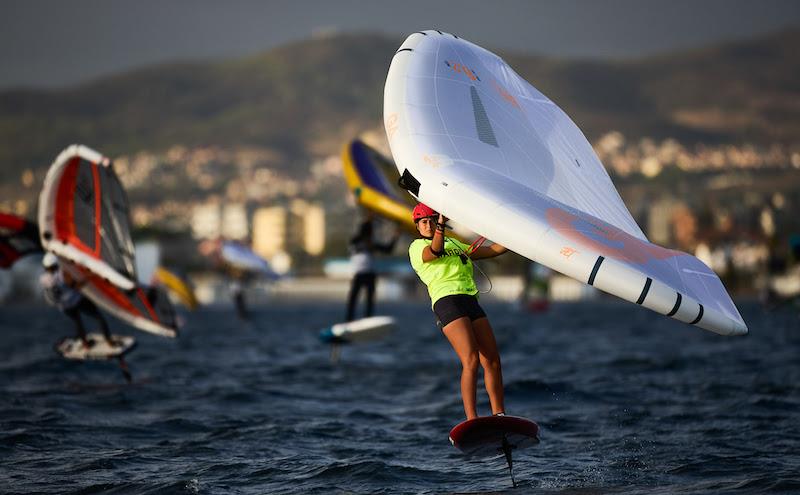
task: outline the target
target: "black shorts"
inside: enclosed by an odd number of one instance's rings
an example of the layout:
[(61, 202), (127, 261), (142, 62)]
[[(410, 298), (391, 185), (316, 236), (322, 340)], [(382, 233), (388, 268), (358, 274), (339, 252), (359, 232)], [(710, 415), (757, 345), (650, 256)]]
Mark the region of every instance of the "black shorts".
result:
[(472, 295), (462, 294), (457, 294), (444, 297), (436, 301), (433, 307), (433, 311), (437, 319), (437, 325), (440, 329), (459, 318), (465, 317), (469, 317), (471, 321), (486, 317), (485, 313), (480, 306), (476, 297)]

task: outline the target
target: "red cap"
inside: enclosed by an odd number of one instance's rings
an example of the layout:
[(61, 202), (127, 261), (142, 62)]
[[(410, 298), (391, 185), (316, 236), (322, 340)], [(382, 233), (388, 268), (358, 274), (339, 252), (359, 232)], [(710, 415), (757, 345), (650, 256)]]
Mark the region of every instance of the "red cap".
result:
[(438, 214), (433, 209), (426, 205), (422, 203), (418, 203), (414, 208), (412, 214), (413, 220), (415, 223), (424, 218), (434, 216)]

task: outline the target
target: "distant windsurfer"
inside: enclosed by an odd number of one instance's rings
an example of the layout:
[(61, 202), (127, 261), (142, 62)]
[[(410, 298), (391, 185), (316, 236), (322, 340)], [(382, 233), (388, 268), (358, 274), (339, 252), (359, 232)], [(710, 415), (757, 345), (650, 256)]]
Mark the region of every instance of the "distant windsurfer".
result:
[(229, 287), (238, 318), (243, 321), (248, 321), (250, 318), (250, 314), (247, 308), (244, 291), (248, 278), (246, 272), (233, 268), (230, 271), (230, 283)]
[(80, 283), (72, 278), (59, 267), (57, 258), (53, 253), (47, 252), (43, 258), (42, 263), (45, 271), (40, 278), (40, 283), (46, 301), (60, 310), (73, 321), (77, 335), (88, 349), (95, 343), (88, 340), (86, 331), (81, 318), (81, 313), (91, 316), (99, 323), (100, 328), (108, 343), (112, 347), (117, 345), (116, 341), (112, 338), (106, 321), (96, 306), (79, 292)]
[(420, 202), (413, 210), (413, 219), (422, 238), (414, 240), (408, 249), (412, 267), (428, 289), (437, 323), (457, 354), (462, 364), (461, 393), (467, 419), (477, 418), (476, 399), (478, 365), (483, 366), (485, 383), (493, 415), (505, 414), (501, 362), (492, 328), (477, 299), (478, 290), (473, 277), (472, 260), (495, 257), (508, 251), (500, 244), (478, 247), (470, 252), (470, 246), (444, 235), (447, 218)]
[(372, 217), (369, 213), (361, 223), (355, 235), (351, 238), (350, 243), (351, 256), (350, 261), (353, 274), (348, 300), (347, 312), (345, 321), (354, 321), (358, 298), (362, 289), (366, 289), (366, 304), (365, 317), (373, 316), (376, 273), (373, 261), (373, 254), (377, 252), (388, 254), (393, 250), (400, 234), (399, 228), (387, 243), (379, 243), (374, 238), (374, 225)]

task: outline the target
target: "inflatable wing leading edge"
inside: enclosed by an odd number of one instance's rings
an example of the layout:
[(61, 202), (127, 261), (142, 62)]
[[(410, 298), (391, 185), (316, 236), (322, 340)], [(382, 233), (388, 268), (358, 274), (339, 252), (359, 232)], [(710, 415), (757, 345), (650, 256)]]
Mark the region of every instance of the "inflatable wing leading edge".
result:
[(110, 313), (139, 329), (164, 336), (175, 337), (177, 328), (173, 309), (165, 295), (154, 288), (140, 286), (137, 281), (133, 243), (131, 239), (128, 201), (127, 196), (108, 158), (85, 146), (73, 145), (61, 152), (49, 169), (39, 200), (40, 239), (44, 248), (59, 256), (62, 268), (76, 280), (82, 281), (81, 292)]
[(133, 290), (123, 290), (85, 267), (60, 257), (60, 265), (63, 270), (69, 273), (73, 279), (83, 281), (84, 285), (80, 289), (82, 293), (102, 308), (123, 321), (140, 330), (155, 334), (160, 336), (173, 338), (177, 336), (178, 325), (174, 307), (165, 292), (156, 286), (137, 285)]
[(384, 123), (394, 158), (403, 181), (414, 196), (452, 219), (530, 259), (597, 288), (670, 317), (723, 335), (747, 334), (746, 325), (717, 275), (696, 257), (650, 243), (631, 216), (587, 139), (567, 115), (495, 54), (450, 34), (427, 30), (409, 36), (394, 56), (386, 80), (384, 99)]

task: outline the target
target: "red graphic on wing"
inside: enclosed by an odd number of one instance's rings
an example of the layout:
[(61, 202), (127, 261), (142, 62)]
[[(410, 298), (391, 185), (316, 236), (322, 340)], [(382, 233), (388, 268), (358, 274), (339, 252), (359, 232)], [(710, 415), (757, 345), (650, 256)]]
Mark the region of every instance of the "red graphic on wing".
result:
[(549, 208), (546, 213), (548, 224), (565, 237), (586, 248), (593, 250), (606, 257), (637, 264), (644, 264), (652, 260), (662, 260), (684, 254), (678, 251), (668, 249), (639, 239), (610, 224), (588, 215), (574, 214), (559, 208)]

